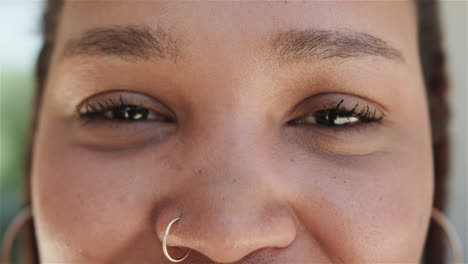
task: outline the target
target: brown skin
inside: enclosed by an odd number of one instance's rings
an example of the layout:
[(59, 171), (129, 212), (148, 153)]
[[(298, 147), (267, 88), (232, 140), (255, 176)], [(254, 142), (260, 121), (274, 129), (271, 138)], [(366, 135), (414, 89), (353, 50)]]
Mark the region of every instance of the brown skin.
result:
[[(185, 263), (416, 263), (420, 260), (429, 221), (433, 191), (432, 157), (428, 111), (418, 54), (415, 10), (411, 2), (390, 1), (368, 2), (313, 2), (301, 3), (279, 2), (211, 2), (191, 3), (131, 2), (126, 3), (69, 1), (65, 5), (60, 22), (57, 41), (43, 99), (33, 153), (32, 198), (41, 262), (110, 263), (170, 263), (164, 256), (161, 248), (164, 229), (172, 219), (181, 215), (181, 220), (173, 225), (168, 240), (173, 257), (181, 257), (189, 247), (193, 249)], [(336, 58), (283, 65), (271, 62), (271, 34), (283, 30), (304, 30), (309, 28), (358, 31), (378, 36), (402, 52), (405, 62), (370, 55), (356, 58)], [(156, 24), (168, 28), (181, 49), (178, 61), (126, 59), (93, 54), (61, 57), (68, 41), (93, 28), (117, 25), (146, 25), (154, 28)], [(319, 110), (343, 98), (347, 109), (356, 104), (368, 105), (385, 115), (380, 122), (358, 124), (353, 127), (329, 128), (317, 125), (291, 126), (287, 122)], [(176, 120), (170, 124), (155, 121), (121, 122), (101, 118), (82, 125), (77, 112), (87, 100), (94, 103), (120, 97)], [(314, 97), (300, 112), (291, 112), (303, 99)]]

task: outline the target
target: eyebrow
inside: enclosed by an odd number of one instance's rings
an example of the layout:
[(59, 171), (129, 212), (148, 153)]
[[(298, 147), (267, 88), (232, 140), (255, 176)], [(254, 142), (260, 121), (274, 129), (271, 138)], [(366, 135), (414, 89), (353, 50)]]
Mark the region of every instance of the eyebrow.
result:
[[(301, 62), (311, 62), (336, 58), (347, 59), (368, 56), (377, 56), (396, 61), (406, 63), (401, 51), (391, 46), (385, 41), (371, 34), (347, 30), (343, 31), (314, 29), (306, 30), (291, 30), (281, 32), (271, 35), (270, 42), (274, 57), (281, 64), (285, 64)], [(90, 29), (77, 38), (71, 39), (66, 42), (61, 57), (85, 56), (117, 56), (123, 59), (130, 60), (138, 59), (143, 60), (151, 60), (155, 58), (171, 60), (175, 62), (181, 55), (181, 50), (176, 40), (169, 31), (159, 25), (154, 29), (145, 25), (118, 25), (114, 26)]]
[(271, 41), (274, 56), (280, 64), (285, 64), (301, 62), (307, 62), (337, 58), (343, 59), (370, 56), (376, 56), (381, 57), (399, 62), (406, 63), (401, 51), (391, 46), (385, 41), (377, 37), (370, 34), (347, 30), (343, 31), (331, 30), (307, 29), (309, 30), (289, 30), (272, 36)]
[(159, 25), (154, 29), (144, 25), (127, 25), (123, 26), (117, 25), (116, 26), (97, 28), (88, 30), (77, 38), (71, 39), (66, 42), (62, 53), (62, 57), (69, 57), (86, 55), (87, 56), (117, 56), (129, 60), (135, 59), (146, 60), (151, 60), (155, 58), (163, 59), (167, 59), (175, 61), (179, 57), (181, 53), (176, 40), (169, 32)]

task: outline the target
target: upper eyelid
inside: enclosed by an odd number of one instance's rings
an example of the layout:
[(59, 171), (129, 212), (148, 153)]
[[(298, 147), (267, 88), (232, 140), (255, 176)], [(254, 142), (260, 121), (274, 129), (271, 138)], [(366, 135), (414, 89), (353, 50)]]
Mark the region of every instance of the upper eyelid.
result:
[(326, 104), (330, 107), (339, 102), (340, 98), (347, 98), (345, 97), (356, 98), (352, 100), (350, 99), (345, 99), (345, 105), (355, 101), (366, 102), (364, 103), (369, 105), (376, 106), (385, 116), (390, 111), (384, 105), (380, 104), (369, 98), (359, 95), (346, 93), (336, 92), (327, 92), (325, 93), (321, 93), (312, 95), (307, 97), (302, 100), (295, 106), (291, 110), (288, 114), (289, 116), (305, 111), (305, 110), (309, 104), (318, 98), (323, 97), (327, 97), (329, 96), (339, 99), (334, 101), (328, 98), (325, 98), (326, 103), (321, 103), (320, 107), (327, 107)]
[[(299, 119), (303, 118), (308, 115), (322, 110), (329, 110), (336, 109), (337, 105), (342, 100), (346, 104), (341, 104), (339, 109), (341, 110), (348, 111), (352, 110), (357, 103), (359, 108), (356, 108), (356, 112), (358, 113), (368, 108), (370, 112), (376, 111), (376, 115), (382, 120), (386, 115), (385, 111), (379, 106), (374, 103), (368, 102), (363, 99), (353, 95), (347, 95), (342, 97), (353, 97), (360, 98), (355, 100), (349, 99), (343, 99), (337, 100), (326, 99), (325, 98), (326, 102), (321, 101), (319, 105), (313, 104), (313, 100), (320, 96), (325, 96), (328, 94), (321, 94), (317, 95), (311, 96), (303, 100), (293, 108), (287, 116), (293, 116), (293, 119)], [(340, 98), (339, 94), (334, 95), (335, 98)]]
[(96, 101), (97, 106), (92, 102), (88, 101), (84, 103), (84, 105), (80, 108), (84, 108), (87, 110), (91, 108), (92, 111), (88, 111), (91, 112), (103, 112), (116, 107), (124, 105), (132, 105), (142, 107), (142, 103), (136, 104), (126, 103), (123, 97), (119, 97), (119, 101), (117, 102), (110, 97), (109, 97), (102, 103), (101, 101), (97, 102)]
[[(90, 102), (97, 101), (101, 101), (102, 104), (103, 99), (95, 99), (102, 96), (115, 98), (116, 97), (122, 96), (126, 102), (133, 105), (140, 106), (150, 109), (160, 114), (167, 114), (176, 121), (177, 117), (175, 113), (166, 103), (161, 100), (154, 97), (141, 92), (119, 89), (121, 90), (109, 90), (100, 92), (87, 97), (79, 102), (76, 106), (76, 112), (80, 115), (80, 109)], [(160, 106), (160, 107), (151, 108), (149, 104)], [(140, 97), (139, 100), (133, 100), (132, 97)], [(149, 103), (145, 107), (144, 101)], [(165, 111), (158, 111), (158, 109), (162, 109)], [(139, 103), (130, 103), (137, 101)], [(109, 94), (109, 97), (104, 95)]]
[(118, 103), (108, 103), (108, 101), (104, 101), (104, 103), (100, 102), (96, 102), (96, 103), (87, 101), (78, 110), (78, 115), (82, 116), (90, 114), (98, 114), (106, 112), (120, 106), (125, 105), (130, 105), (142, 107), (147, 108), (141, 105), (143, 104), (138, 104)]

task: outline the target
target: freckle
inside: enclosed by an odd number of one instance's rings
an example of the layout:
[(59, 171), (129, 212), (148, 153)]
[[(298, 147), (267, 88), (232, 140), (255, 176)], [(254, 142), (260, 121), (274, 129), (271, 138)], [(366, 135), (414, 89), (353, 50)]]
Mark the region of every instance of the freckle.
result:
[(295, 159), (294, 158), (290, 158), (290, 162), (295, 162)]
[(343, 181), (343, 183), (347, 183), (347, 181)]

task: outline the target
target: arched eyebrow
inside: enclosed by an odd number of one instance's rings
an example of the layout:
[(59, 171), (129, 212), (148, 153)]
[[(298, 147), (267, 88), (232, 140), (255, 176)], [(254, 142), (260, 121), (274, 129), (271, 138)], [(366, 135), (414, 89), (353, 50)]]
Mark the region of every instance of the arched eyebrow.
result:
[(62, 57), (87, 56), (116, 56), (128, 60), (149, 60), (157, 58), (162, 59), (176, 60), (181, 54), (175, 38), (165, 29), (159, 25), (155, 28), (144, 25), (123, 25), (125, 26), (115, 25), (117, 26), (95, 28), (88, 30), (78, 37), (67, 41), (63, 47)]
[(343, 31), (329, 30), (310, 29), (306, 30), (291, 30), (272, 35), (271, 42), (273, 54), (280, 64), (285, 64), (297, 62), (310, 62), (335, 58), (343, 59), (364, 57), (365, 56), (376, 56), (381, 57), (399, 62), (405, 63), (405, 59), (401, 51), (391, 46), (385, 41), (377, 37), (370, 34), (347, 30)]
[[(367, 56), (377, 56), (396, 61), (405, 63), (404, 57), (399, 50), (391, 46), (385, 41), (371, 34), (352, 31), (343, 31), (312, 29), (306, 30), (290, 30), (272, 34), (269, 40), (273, 58), (282, 65), (297, 62), (311, 62), (335, 58), (343, 59), (356, 58)], [(154, 29), (145, 25), (125, 25), (90, 29), (77, 38), (68, 40), (64, 46), (62, 57), (84, 56), (116, 56), (128, 60), (151, 60), (156, 58), (176, 61), (182, 54), (178, 42), (169, 31), (159, 25)]]

